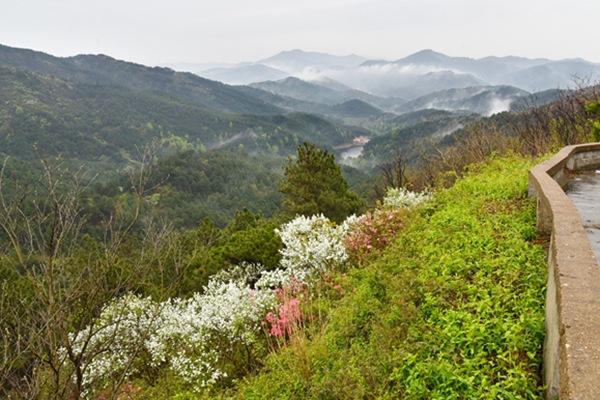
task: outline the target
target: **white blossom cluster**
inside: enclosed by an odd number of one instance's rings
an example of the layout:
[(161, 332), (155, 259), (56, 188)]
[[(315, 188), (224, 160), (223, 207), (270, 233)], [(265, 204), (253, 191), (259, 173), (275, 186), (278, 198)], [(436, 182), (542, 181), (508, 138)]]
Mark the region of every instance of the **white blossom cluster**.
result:
[(287, 286), (292, 280), (308, 283), (309, 279), (327, 270), (341, 265), (349, 258), (343, 241), (350, 229), (361, 218), (352, 216), (339, 226), (322, 215), (309, 217), (300, 216), (282, 226), (276, 231), (284, 244), (280, 268), (268, 272), (262, 265), (245, 263), (215, 274), (201, 293), (197, 293), (188, 299), (173, 298), (160, 303), (131, 293), (109, 303), (101, 312), (96, 321), (85, 329), (69, 337), (75, 354), (87, 360), (84, 370), (84, 386), (89, 390), (103, 385), (118, 377), (127, 377), (140, 373), (149, 368), (167, 369), (198, 388), (211, 385), (226, 376), (222, 361), (226, 353), (235, 345), (251, 345), (255, 342), (267, 313), (276, 308), (277, 298), (275, 289)]
[(344, 245), (344, 238), (349, 225), (345, 224), (337, 226), (321, 214), (309, 217), (299, 216), (293, 220), (281, 226), (276, 232), (280, 237), (284, 245), (280, 252), (282, 256), (281, 265), (285, 270), (290, 272), (300, 280), (304, 280), (316, 272), (322, 272), (344, 263), (349, 258)]
[(365, 215), (362, 215), (358, 216), (354, 214), (346, 218), (340, 226), (340, 228), (342, 231), (344, 237), (348, 235), (355, 227), (355, 226), (361, 222), (364, 216)]
[(213, 275), (212, 280), (224, 282), (236, 282), (237, 284), (244, 285), (255, 288), (257, 290), (267, 290), (279, 288), (284, 286), (294, 278), (292, 271), (281, 268), (273, 270), (266, 270), (265, 267), (259, 264), (242, 262), (242, 263), (220, 271)]
[(125, 378), (136, 370), (135, 362), (139, 352), (140, 344), (144, 342), (149, 332), (158, 328), (162, 322), (158, 305), (149, 298), (144, 298), (128, 294), (107, 305), (93, 324), (80, 331), (69, 336), (72, 351), (75, 357), (81, 357), (87, 360), (84, 366), (83, 385), (85, 389), (101, 380), (107, 380), (115, 376), (121, 376)]
[(417, 205), (429, 200), (431, 198), (431, 194), (426, 192), (414, 192), (410, 191), (405, 188), (395, 188), (391, 187), (387, 189), (386, 194), (383, 200), (383, 206), (391, 208), (409, 208)]
[(197, 293), (189, 299), (173, 299), (163, 302), (155, 302), (150, 299), (128, 294), (108, 304), (94, 324), (70, 337), (74, 352), (89, 358), (84, 375), (84, 387), (88, 388), (100, 385), (117, 376), (127, 377), (137, 373), (143, 368), (154, 367), (167, 368), (186, 381), (198, 387), (209, 386), (227, 374), (219, 368), (223, 355), (235, 344), (253, 344), (265, 314), (275, 306), (275, 294), (273, 290), (258, 290), (250, 288), (239, 279), (226, 281), (212, 279), (202, 293)]

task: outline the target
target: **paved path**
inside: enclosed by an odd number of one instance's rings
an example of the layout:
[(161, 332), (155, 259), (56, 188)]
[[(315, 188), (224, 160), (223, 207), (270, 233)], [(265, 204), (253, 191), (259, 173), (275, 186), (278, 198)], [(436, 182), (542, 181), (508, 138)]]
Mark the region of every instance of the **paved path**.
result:
[(573, 202), (578, 210), (596, 256), (596, 258), (600, 264), (600, 170), (596, 171), (586, 172), (579, 173), (573, 177), (565, 189), (568, 196)]

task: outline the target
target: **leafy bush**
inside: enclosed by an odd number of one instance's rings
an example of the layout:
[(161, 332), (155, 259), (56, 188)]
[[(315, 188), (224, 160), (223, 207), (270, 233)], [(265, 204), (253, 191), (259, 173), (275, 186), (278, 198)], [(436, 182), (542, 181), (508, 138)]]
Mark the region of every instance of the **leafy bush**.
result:
[(376, 250), (383, 249), (395, 238), (399, 231), (405, 226), (404, 220), (406, 216), (406, 212), (399, 209), (377, 209), (366, 213), (360, 217), (353, 223), (349, 233), (345, 239), (345, 245), (349, 254), (360, 263), (364, 262), (369, 254)]
[(399, 231), (405, 225), (404, 221), (407, 216), (406, 209), (414, 207), (431, 199), (431, 194), (427, 193), (412, 192), (404, 188), (393, 188), (391, 187), (386, 190), (386, 195), (379, 207), (366, 213), (358, 218), (354, 221), (347, 220), (346, 223), (349, 227), (349, 232), (345, 239), (345, 245), (347, 250), (354, 259), (360, 263), (364, 262), (369, 254), (376, 250), (383, 249), (395, 238)]
[(592, 130), (593, 140), (600, 142), (600, 120), (596, 119), (599, 117), (600, 113), (600, 101), (594, 101), (596, 102), (591, 102), (586, 105), (586, 111), (590, 114), (597, 118), (591, 121), (592, 126)]

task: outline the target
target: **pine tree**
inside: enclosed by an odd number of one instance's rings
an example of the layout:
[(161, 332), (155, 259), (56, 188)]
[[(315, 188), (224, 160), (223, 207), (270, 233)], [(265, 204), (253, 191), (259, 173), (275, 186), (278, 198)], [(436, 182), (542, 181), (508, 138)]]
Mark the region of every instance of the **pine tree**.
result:
[(328, 152), (320, 149), (311, 143), (304, 143), (298, 147), (298, 159), (289, 159), (284, 172), (285, 178), (281, 186), (281, 191), (284, 195), (283, 206), (284, 211), (291, 215), (310, 215), (322, 213), (327, 217), (335, 221), (340, 222), (353, 213), (358, 213), (364, 208), (364, 203), (349, 187), (342, 175), (339, 167), (335, 162), (334, 156)]

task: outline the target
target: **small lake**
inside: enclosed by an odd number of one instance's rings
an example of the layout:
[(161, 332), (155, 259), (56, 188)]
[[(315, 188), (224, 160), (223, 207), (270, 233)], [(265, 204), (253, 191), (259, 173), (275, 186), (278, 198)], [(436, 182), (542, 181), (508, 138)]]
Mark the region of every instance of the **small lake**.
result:
[(596, 255), (596, 259), (600, 262), (600, 170), (576, 173), (565, 187), (565, 191), (578, 210), (592, 247)]
[(364, 145), (358, 145), (360, 146), (351, 147), (341, 152), (341, 158), (343, 159), (356, 158), (360, 156), (361, 155), (364, 148)]
[(359, 136), (354, 138), (352, 143), (347, 145), (342, 146), (340, 149), (343, 149), (340, 154), (342, 160), (345, 160), (353, 158), (357, 158), (361, 156), (364, 148), (364, 145), (370, 141), (370, 137), (366, 136)]

